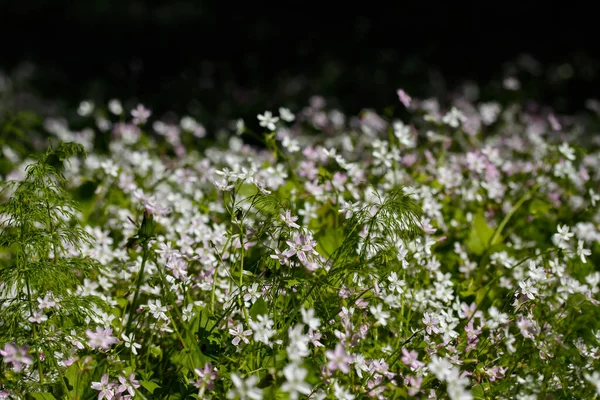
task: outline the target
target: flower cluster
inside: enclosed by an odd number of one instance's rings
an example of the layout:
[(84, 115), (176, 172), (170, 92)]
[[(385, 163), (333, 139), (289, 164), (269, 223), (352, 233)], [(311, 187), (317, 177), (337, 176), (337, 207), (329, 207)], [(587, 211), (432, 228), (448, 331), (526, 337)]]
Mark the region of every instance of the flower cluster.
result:
[[(109, 308), (90, 306), (90, 313), (80, 321), (84, 331), (61, 325), (54, 316), (65, 300), (41, 289), (31, 297), (26, 333), (2, 346), (3, 370), (11, 370), (15, 379), (0, 382), (0, 392), (22, 396), (40, 380), (70, 383), (65, 390), (75, 392), (80, 381), (97, 392), (98, 400), (197, 393), (198, 398), (260, 399), (286, 396), (292, 399), (425, 398), (533, 398), (569, 395), (588, 399), (600, 394), (600, 274), (598, 270), (600, 243), (600, 154), (598, 137), (581, 143), (582, 134), (600, 116), (567, 117), (539, 108), (457, 98), (445, 106), (434, 99), (419, 99), (400, 89), (396, 92), (409, 121), (365, 111), (356, 117), (344, 115), (318, 96), (296, 114), (282, 106), (277, 117), (269, 110), (258, 116), (259, 133), (239, 120), (229, 138), (199, 151), (193, 143), (206, 135), (201, 124), (185, 116), (177, 126), (158, 120), (141, 104), (127, 114), (116, 99), (107, 104), (106, 124), (114, 124), (108, 154), (94, 150), (94, 140), (55, 121), (45, 121), (50, 133), (66, 140), (85, 142), (88, 158), (71, 157), (65, 175), (84, 206), (78, 217), (93, 240), (80, 246), (81, 256), (100, 262), (99, 271), (81, 276), (75, 292), (80, 298), (100, 298)], [(0, 282), (1, 300), (28, 298)], [(79, 106), (79, 115), (88, 117), (101, 108), (88, 103)], [(15, 160), (15, 178), (28, 161)], [(56, 340), (67, 341), (67, 349), (53, 345)], [(64, 239), (62, 254), (73, 247)]]

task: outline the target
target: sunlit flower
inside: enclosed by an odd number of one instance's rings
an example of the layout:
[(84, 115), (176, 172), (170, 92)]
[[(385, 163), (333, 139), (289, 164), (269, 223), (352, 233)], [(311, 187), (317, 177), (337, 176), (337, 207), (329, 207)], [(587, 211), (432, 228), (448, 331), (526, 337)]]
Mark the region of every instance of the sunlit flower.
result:
[(350, 368), (349, 364), (352, 360), (352, 357), (346, 353), (344, 345), (342, 343), (338, 343), (334, 350), (328, 350), (324, 353), (329, 361), (327, 368), (332, 371), (339, 370), (345, 374), (350, 373)]
[(235, 399), (244, 400), (248, 399), (253, 400), (263, 400), (263, 393), (262, 389), (257, 388), (256, 385), (258, 382), (258, 378), (255, 374), (244, 380), (236, 374), (232, 372), (231, 376), (231, 380), (234, 386), (227, 394), (227, 399)]
[(309, 395), (311, 391), (311, 385), (305, 382), (305, 379), (307, 375), (307, 370), (298, 366), (294, 364), (290, 364), (283, 368), (283, 373), (286, 380), (282, 385), (281, 388), (282, 391), (289, 393), (290, 399), (294, 400), (298, 399), (299, 394)]
[(238, 346), (241, 341), (242, 341), (247, 344), (249, 343), (249, 339), (247, 337), (251, 335), (252, 335), (253, 331), (251, 330), (243, 330), (243, 326), (240, 322), (238, 325), (233, 328), (229, 328), (229, 334), (233, 336), (234, 336), (232, 343), (236, 346)]
[(107, 328), (97, 327), (95, 332), (90, 330), (91, 329), (86, 330), (86, 335), (89, 339), (88, 341), (88, 345), (93, 348), (99, 348), (107, 350), (114, 344), (119, 343), (119, 340), (114, 336), (111, 328)]
[(257, 117), (259, 121), (259, 124), (261, 127), (265, 127), (272, 131), (276, 130), (276, 126), (275, 124), (279, 121), (279, 117), (275, 117), (273, 116), (271, 111), (265, 111), (263, 115), (259, 114)]
[(411, 101), (411, 97), (402, 89), (398, 89), (397, 92), (399, 99), (404, 106), (408, 108), (410, 105)]
[(20, 347), (13, 344), (7, 343), (1, 351), (0, 349), (0, 354), (3, 358), (3, 362), (7, 364), (12, 362), (13, 370), (16, 372), (21, 372), (25, 365), (33, 365), (34, 362), (32, 357), (28, 354), (29, 348), (26, 346)]
[(279, 110), (279, 112), (281, 119), (287, 122), (291, 122), (295, 120), (295, 116), (294, 115), (290, 110), (286, 108), (280, 107)]
[(105, 373), (101, 378), (100, 382), (91, 382), (91, 388), (95, 390), (99, 391), (97, 399), (100, 400), (104, 399), (111, 400), (115, 397), (117, 384), (109, 381), (109, 375)]
[(121, 336), (124, 341), (125, 342), (123, 342), (126, 348), (130, 348), (132, 353), (136, 355), (138, 354), (136, 349), (140, 349), (141, 345), (135, 342), (134, 334), (132, 333), (128, 336), (124, 333), (122, 333)]
[(141, 104), (138, 104), (135, 109), (131, 111), (131, 115), (133, 116), (133, 123), (137, 125), (141, 125), (147, 122), (148, 119), (151, 115), (151, 111), (146, 108)]

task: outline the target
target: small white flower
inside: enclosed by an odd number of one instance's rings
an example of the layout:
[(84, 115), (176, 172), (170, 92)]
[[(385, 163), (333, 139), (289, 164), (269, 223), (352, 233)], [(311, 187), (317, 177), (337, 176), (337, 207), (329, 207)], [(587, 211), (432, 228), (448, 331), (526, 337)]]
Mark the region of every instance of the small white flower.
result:
[(570, 229), (568, 225), (557, 225), (557, 232), (552, 236), (552, 240), (555, 245), (563, 250), (569, 248), (568, 243), (575, 233), (570, 232)]
[(108, 108), (111, 113), (115, 115), (121, 115), (123, 111), (123, 108), (120, 101), (116, 99), (111, 99), (108, 104)]
[(298, 394), (300, 393), (306, 395), (310, 394), (311, 390), (311, 386), (304, 381), (307, 375), (307, 370), (298, 366), (294, 364), (290, 364), (283, 369), (283, 373), (287, 381), (281, 385), (281, 390), (290, 394), (290, 399), (294, 400), (298, 399)]
[(119, 167), (110, 159), (108, 159), (100, 163), (100, 167), (104, 170), (105, 174), (109, 176), (116, 177), (118, 176)]
[(44, 322), (48, 320), (48, 318), (41, 310), (37, 310), (33, 312), (33, 314), (29, 317), (29, 321), (33, 323), (40, 323)]
[(594, 193), (596, 192), (592, 189), (589, 190), (590, 200), (593, 207), (597, 206), (595, 205), (597, 204), (595, 203), (600, 201), (600, 195), (596, 193)]
[(132, 333), (128, 336), (124, 333), (122, 333), (121, 336), (123, 338), (125, 347), (130, 348), (133, 354), (137, 356), (137, 349), (141, 349), (141, 345), (135, 342), (133, 333)]
[(91, 115), (94, 110), (94, 103), (90, 101), (82, 101), (79, 105), (77, 112), (79, 116), (85, 117)]
[(370, 306), (370, 311), (376, 319), (376, 323), (384, 326), (387, 325), (387, 320), (390, 316), (390, 312), (383, 311), (382, 307), (383, 307), (381, 303), (376, 306)]
[(355, 395), (351, 394), (351, 392), (347, 390), (342, 386), (339, 385), (337, 381), (335, 382), (334, 383), (334, 395), (336, 399), (341, 400), (353, 400), (357, 397)]
[(318, 329), (320, 325), (320, 319), (316, 317), (315, 316), (315, 310), (311, 308), (310, 307), (307, 311), (303, 306), (300, 311), (301, 311), (302, 319), (305, 324), (308, 325), (309, 329), (314, 330), (318, 330)]
[(279, 117), (275, 117), (273, 116), (271, 111), (266, 111), (261, 115), (262, 114), (257, 115), (258, 120), (260, 121), (259, 124), (262, 127), (266, 127), (273, 132), (276, 128), (275, 123), (279, 122)]
[(184, 116), (180, 121), (180, 126), (183, 130), (191, 132), (195, 131), (198, 127), (198, 122), (197, 124), (196, 120), (189, 116)]
[(245, 124), (243, 119), (238, 119), (236, 122), (235, 127), (236, 125), (236, 134), (241, 136), (245, 129)]
[(435, 356), (431, 356), (431, 360), (428, 366), (429, 371), (433, 373), (439, 381), (446, 381), (446, 380), (454, 374), (452, 374), (454, 367), (451, 362), (446, 359), (446, 358)]
[(458, 128), (460, 124), (465, 122), (467, 119), (464, 114), (454, 107), (452, 107), (450, 111), (444, 115), (443, 119), (442, 117), (442, 122), (454, 128)]
[(482, 121), (486, 125), (490, 125), (494, 123), (497, 119), (501, 111), (501, 106), (497, 103), (484, 103), (479, 106), (479, 111)]
[(534, 300), (536, 295), (539, 295), (538, 289), (533, 286), (531, 282), (528, 280), (526, 281), (520, 281), (519, 284), (520, 290), (521, 288), (521, 293), (531, 300)]
[(570, 147), (568, 143), (564, 142), (558, 147), (559, 152), (564, 155), (567, 159), (572, 161), (575, 160), (575, 153), (574, 149)]
[(590, 374), (586, 372), (583, 374), (586, 380), (592, 384), (595, 388), (597, 394), (600, 394), (600, 374), (598, 371), (594, 371), (590, 376)]
[(279, 112), (281, 119), (287, 122), (293, 122), (295, 119), (295, 115), (288, 109), (283, 107), (279, 107)]
[(586, 256), (590, 256), (592, 252), (588, 249), (586, 249), (582, 246), (584, 246), (584, 241), (579, 239), (578, 243), (577, 252), (577, 257), (578, 255), (583, 263), (587, 263)]
[(301, 149), (297, 140), (286, 136), (286, 137), (283, 138), (282, 142), (282, 146), (291, 153), (293, 153), (297, 152)]
[(235, 388), (231, 390), (227, 393), (227, 399), (233, 399), (238, 398), (241, 400), (251, 399), (252, 400), (263, 400), (263, 391), (255, 386), (258, 382), (258, 377), (254, 375), (245, 380), (233, 372), (230, 377)]
[(503, 85), (505, 89), (514, 91), (519, 90), (521, 86), (519, 81), (516, 78), (512, 77), (506, 77), (503, 82)]
[(248, 323), (250, 327), (254, 333), (253, 337), (255, 341), (262, 342), (267, 345), (271, 345), (270, 339), (277, 333), (273, 328), (275, 322), (266, 315), (258, 315), (256, 321), (250, 319)]

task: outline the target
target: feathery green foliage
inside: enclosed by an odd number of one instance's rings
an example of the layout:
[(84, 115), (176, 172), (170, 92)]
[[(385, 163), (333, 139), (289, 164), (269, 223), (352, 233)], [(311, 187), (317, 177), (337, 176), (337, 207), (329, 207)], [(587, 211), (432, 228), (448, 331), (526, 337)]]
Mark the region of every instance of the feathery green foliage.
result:
[[(75, 203), (65, 188), (68, 183), (63, 174), (64, 163), (69, 157), (85, 154), (83, 146), (73, 143), (62, 143), (55, 149), (51, 148), (35, 162), (27, 167), (25, 178), (21, 181), (8, 181), (3, 184), (2, 194), (10, 196), (0, 207), (0, 247), (10, 255), (0, 263), (0, 321), (5, 321), (0, 330), (0, 343), (13, 343), (30, 346), (32, 354), (53, 357), (54, 352), (66, 351), (69, 344), (65, 336), (86, 326), (85, 322), (102, 303), (99, 298), (76, 295), (76, 288), (84, 278), (94, 276), (98, 271), (99, 265), (96, 261), (79, 255), (79, 247), (82, 242), (89, 241), (90, 237), (77, 223)], [(49, 364), (37, 361), (40, 380), (42, 384)], [(55, 306), (45, 308), (39, 307), (44, 299), (55, 302)], [(33, 319), (36, 313), (42, 317), (36, 323)]]

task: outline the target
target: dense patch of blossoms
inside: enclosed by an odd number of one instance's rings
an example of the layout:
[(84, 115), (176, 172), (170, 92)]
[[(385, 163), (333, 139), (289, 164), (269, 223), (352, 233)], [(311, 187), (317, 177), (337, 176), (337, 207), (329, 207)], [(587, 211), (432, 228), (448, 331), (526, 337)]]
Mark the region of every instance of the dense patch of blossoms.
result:
[[(60, 120), (46, 120), (47, 129), (62, 140), (83, 143), (89, 154), (86, 159), (72, 158), (65, 172), (74, 189), (91, 186), (93, 193), (82, 201), (81, 218), (94, 241), (83, 245), (82, 254), (102, 263), (101, 274), (83, 279), (77, 293), (102, 298), (111, 308), (96, 311), (84, 335), (70, 337), (70, 351), (54, 353), (55, 363), (69, 374), (91, 374), (83, 390), (93, 390), (98, 399), (131, 398), (143, 391), (162, 398), (174, 393), (193, 394), (199, 398), (262, 399), (284, 394), (292, 399), (425, 398), (535, 398), (555, 394), (590, 398), (600, 393), (599, 259), (600, 233), (600, 155), (597, 136), (583, 136), (589, 122), (497, 103), (472, 104), (461, 98), (446, 106), (433, 99), (418, 100), (399, 90), (399, 99), (413, 116), (411, 122), (385, 118), (369, 110), (354, 119), (328, 107), (319, 96), (296, 114), (285, 108), (259, 115), (257, 121), (240, 121), (225, 145), (213, 145), (198, 153), (190, 143), (205, 136), (201, 124), (186, 116), (179, 125), (151, 120), (153, 113), (140, 104), (130, 112), (132, 119), (111, 122), (108, 112), (95, 119), (112, 132), (108, 155), (94, 152), (93, 134), (72, 131)], [(0, 381), (3, 396), (22, 396), (23, 384), (41, 379), (27, 345), (42, 350), (56, 328), (47, 318), (62, 301), (47, 293), (37, 293), (39, 307), (28, 317), (37, 334), (35, 343), (2, 343), (3, 371), (19, 375)], [(142, 241), (142, 213), (155, 224), (149, 242)], [(253, 147), (242, 141), (246, 134), (264, 140), (264, 147)], [(7, 179), (19, 179), (28, 160), (22, 159)], [(121, 104), (113, 99), (107, 109), (116, 116), (124, 113)], [(260, 136), (246, 126), (257, 124), (269, 131)], [(82, 104), (79, 114), (91, 116), (90, 104)], [(49, 361), (40, 361), (46, 371), (53, 367)]]

